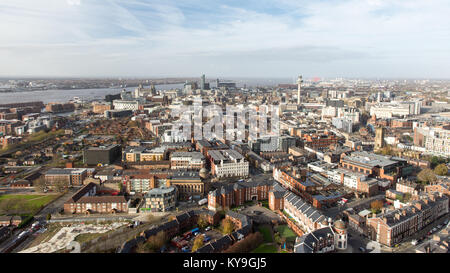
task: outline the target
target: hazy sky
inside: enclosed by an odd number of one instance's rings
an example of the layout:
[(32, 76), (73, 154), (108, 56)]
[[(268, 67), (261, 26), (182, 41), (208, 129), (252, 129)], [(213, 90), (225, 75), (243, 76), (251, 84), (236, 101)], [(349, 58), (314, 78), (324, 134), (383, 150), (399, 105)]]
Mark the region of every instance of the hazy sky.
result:
[(272, 0), (176, 0), (0, 0), (0, 76), (86, 76), (90, 77), (121, 76), (151, 77), (170, 76), (198, 76), (204, 73), (211, 77), (292, 77), (300, 73), (307, 77), (412, 77), (450, 78), (450, 1), (446, 0)]

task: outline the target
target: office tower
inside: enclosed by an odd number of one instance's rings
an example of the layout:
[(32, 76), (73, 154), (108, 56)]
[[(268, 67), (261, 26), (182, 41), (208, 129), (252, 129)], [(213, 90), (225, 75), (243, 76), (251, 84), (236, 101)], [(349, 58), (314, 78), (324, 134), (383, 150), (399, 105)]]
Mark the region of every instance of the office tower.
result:
[(200, 89), (203, 90), (207, 89), (205, 88), (205, 84), (206, 80), (205, 81), (205, 76), (204, 73), (201, 77)]
[(300, 75), (297, 80), (298, 87), (297, 100), (297, 104), (300, 105), (301, 103), (301, 83), (303, 83), (302, 76)]

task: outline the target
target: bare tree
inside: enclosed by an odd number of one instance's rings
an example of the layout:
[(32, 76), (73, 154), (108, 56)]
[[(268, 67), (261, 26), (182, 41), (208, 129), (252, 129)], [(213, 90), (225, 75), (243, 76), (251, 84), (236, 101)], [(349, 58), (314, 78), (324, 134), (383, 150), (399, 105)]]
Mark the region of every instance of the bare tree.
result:
[(68, 185), (67, 186), (67, 181), (64, 180), (66, 179), (57, 179), (53, 184), (55, 190), (60, 193), (64, 192)]
[(41, 178), (40, 176), (37, 180), (36, 179), (33, 183), (34, 188), (39, 192), (44, 192), (47, 186), (45, 179), (42, 175)]

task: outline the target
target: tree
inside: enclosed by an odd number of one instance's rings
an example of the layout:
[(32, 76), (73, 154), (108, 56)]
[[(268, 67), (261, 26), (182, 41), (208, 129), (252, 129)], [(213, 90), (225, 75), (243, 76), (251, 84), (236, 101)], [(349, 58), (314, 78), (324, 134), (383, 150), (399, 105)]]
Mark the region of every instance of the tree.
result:
[(444, 176), (448, 174), (448, 170), (447, 166), (443, 163), (438, 165), (437, 165), (434, 170), (434, 172), (435, 174), (440, 176)]
[(417, 176), (418, 180), (422, 182), (427, 184), (434, 183), (437, 179), (435, 174), (431, 169), (425, 168), (427, 169), (423, 169)]
[(0, 211), (4, 214), (9, 214), (13, 213), (15, 209), (19, 202), (18, 199), (14, 198), (10, 198), (6, 199), (1, 202), (0, 203)]
[(50, 220), (51, 219), (51, 215), (49, 212), (46, 217), (46, 220)]
[(39, 192), (44, 192), (47, 186), (45, 181), (44, 177), (42, 177), (38, 178), (38, 179), (34, 181), (33, 185), (36, 191), (37, 190)]
[(382, 207), (383, 209), (383, 201), (381, 200), (376, 200), (372, 202), (371, 203), (371, 209), (373, 213), (378, 213), (381, 209)]
[(239, 241), (224, 251), (222, 252), (227, 253), (247, 253), (253, 250), (263, 243), (264, 240), (262, 234), (259, 232), (255, 232), (257, 233), (252, 233), (250, 234), (245, 238), (240, 241)]
[(153, 250), (155, 251), (159, 251), (167, 242), (168, 238), (165, 232), (164, 231), (160, 231), (155, 235), (149, 237), (147, 241), (148, 247)]
[(53, 185), (56, 191), (60, 193), (64, 192), (67, 186), (67, 182), (66, 181), (62, 179), (59, 179), (55, 181)]
[(198, 227), (201, 229), (202, 229), (206, 228), (209, 224), (209, 223), (205, 218), (203, 215), (199, 217), (197, 223)]
[(192, 253), (193, 253), (203, 246), (204, 244), (204, 236), (205, 235), (201, 234), (197, 236), (194, 241), (192, 249)]
[(221, 223), (222, 231), (225, 234), (231, 234), (233, 232), (234, 228), (234, 224), (230, 219), (226, 218), (224, 219), (223, 219)]

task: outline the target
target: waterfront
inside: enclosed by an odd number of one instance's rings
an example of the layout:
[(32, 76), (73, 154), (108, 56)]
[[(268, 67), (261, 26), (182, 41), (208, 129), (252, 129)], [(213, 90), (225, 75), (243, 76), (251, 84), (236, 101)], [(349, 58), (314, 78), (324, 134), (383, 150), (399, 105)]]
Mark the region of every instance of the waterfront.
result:
[[(43, 101), (44, 103), (55, 102), (66, 102), (74, 98), (74, 97), (78, 97), (83, 100), (87, 100), (104, 99), (105, 95), (112, 94), (117, 94), (121, 92), (124, 88), (102, 88), (98, 89), (83, 89), (61, 90), (52, 90), (32, 91), (14, 92), (0, 93), (0, 104), (7, 103), (14, 103), (36, 101)], [(168, 90), (178, 88), (183, 88), (183, 84), (167, 84), (163, 85), (157, 85), (155, 86), (157, 90)], [(129, 87), (125, 90), (132, 91), (137, 87)]]

